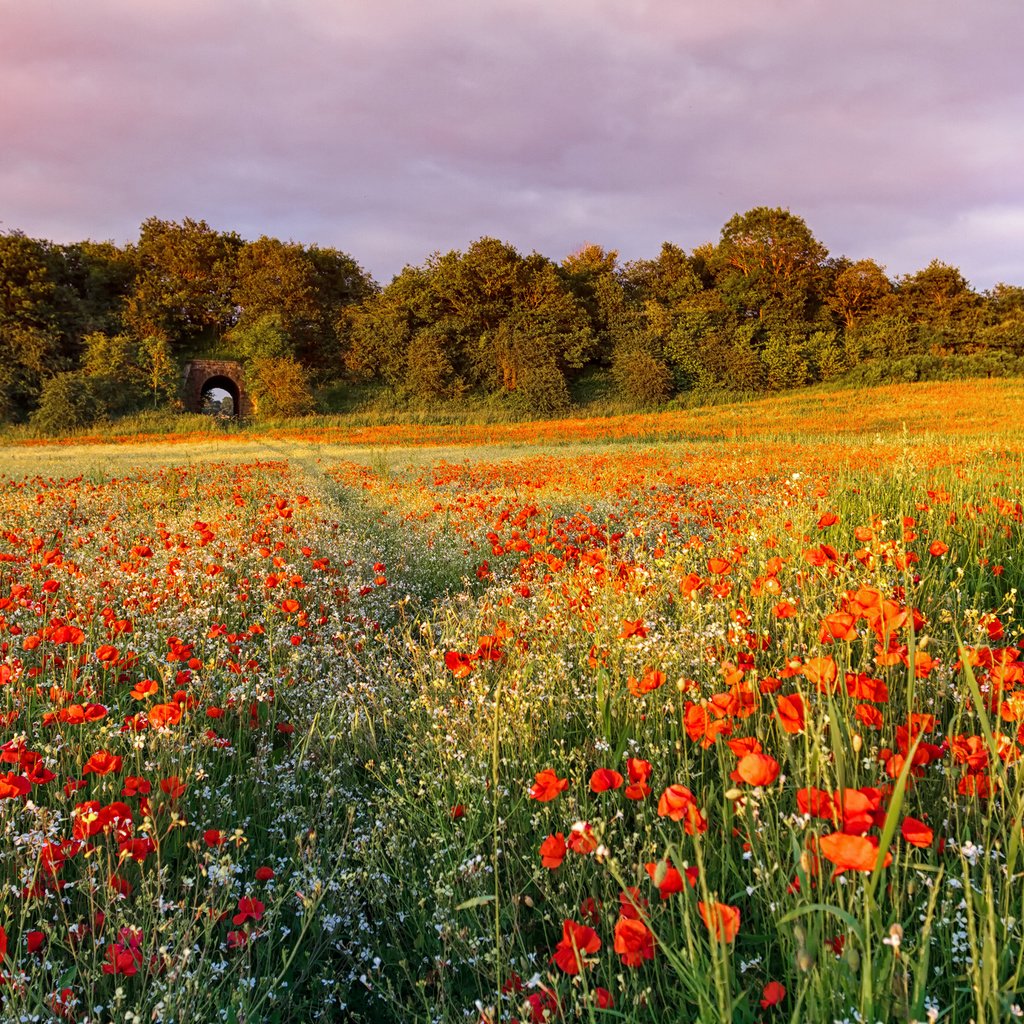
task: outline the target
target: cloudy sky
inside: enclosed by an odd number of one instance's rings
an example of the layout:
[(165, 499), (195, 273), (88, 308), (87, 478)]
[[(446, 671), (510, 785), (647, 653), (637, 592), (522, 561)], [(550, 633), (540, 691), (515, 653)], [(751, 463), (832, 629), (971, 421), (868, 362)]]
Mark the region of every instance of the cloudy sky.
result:
[(834, 254), (876, 258), (894, 275), (915, 271), (935, 258), (957, 265), (978, 289), (1003, 281), (1024, 285), (1024, 5), (1018, 0), (720, 0), (185, 0), (0, 0), (0, 227), (65, 242), (86, 238), (133, 241), (145, 216), (202, 218), (218, 228), (340, 247), (385, 283), (403, 266), (490, 234), (558, 260), (587, 241), (618, 250), (623, 260), (654, 256), (665, 239), (689, 248), (716, 239), (729, 216), (760, 205), (789, 207)]

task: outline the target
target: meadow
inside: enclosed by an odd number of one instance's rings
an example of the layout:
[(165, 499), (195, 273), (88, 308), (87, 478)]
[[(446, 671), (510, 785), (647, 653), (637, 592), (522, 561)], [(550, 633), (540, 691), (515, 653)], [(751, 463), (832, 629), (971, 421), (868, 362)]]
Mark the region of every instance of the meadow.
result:
[(241, 434), (75, 438), (49, 445), (9, 444), (0, 453), (0, 1019), (79, 1022), (542, 1021), (1004, 1021), (1024, 1016), (1024, 668), (1020, 603), (1024, 530), (1024, 383), (1006, 379), (791, 396), (717, 408), (529, 424), (309, 424)]

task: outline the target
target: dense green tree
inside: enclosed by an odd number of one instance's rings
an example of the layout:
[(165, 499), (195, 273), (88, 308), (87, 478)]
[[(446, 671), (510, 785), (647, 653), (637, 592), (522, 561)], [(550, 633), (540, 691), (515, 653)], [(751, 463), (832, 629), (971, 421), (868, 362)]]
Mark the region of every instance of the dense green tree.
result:
[(246, 362), (258, 359), (273, 358), (294, 358), (295, 348), (292, 337), (287, 330), (280, 315), (275, 312), (268, 312), (253, 320), (243, 320), (225, 336), (224, 350), (231, 358)]
[(44, 434), (59, 435), (90, 426), (105, 414), (106, 407), (99, 383), (80, 371), (58, 373), (47, 378), (43, 385), (39, 402), (31, 417), (32, 426)]
[(864, 319), (892, 311), (894, 305), (892, 285), (882, 268), (873, 260), (865, 259), (849, 265), (836, 275), (826, 296), (828, 304), (836, 313), (845, 329), (852, 330)]
[(102, 332), (93, 332), (84, 339), (80, 374), (89, 381), (93, 394), (102, 405), (102, 413), (115, 416), (148, 407), (152, 408), (169, 402), (177, 395), (179, 384), (179, 371), (166, 340), (158, 336), (152, 336), (139, 340), (128, 334), (109, 335)]
[(459, 358), (441, 321), (443, 314), (439, 299), (432, 290), (430, 271), (424, 268), (406, 267), (387, 287), (369, 297), (358, 307), (347, 309), (343, 315), (346, 322), (338, 331), (346, 340), (344, 367), (351, 376), (359, 380), (380, 379), (393, 386), (400, 386), (405, 379), (407, 356), (413, 338), (425, 328), (432, 338), (430, 345), (441, 349), (449, 363)]
[(301, 246), (263, 236), (256, 241), (242, 245), (237, 253), (232, 301), (237, 309), (237, 326), (244, 327), (268, 316), (276, 317), (282, 330), (289, 336), (293, 347), (314, 350), (319, 339), (320, 319), (315, 268)]
[(236, 259), (243, 242), (236, 234), (217, 232), (203, 221), (184, 220), (181, 224), (149, 217), (141, 226), (139, 240), (133, 252), (138, 270), (124, 313), (125, 323), (136, 337), (164, 336), (176, 353), (188, 355), (217, 343), (236, 322), (238, 312), (232, 298), (236, 277)]
[(973, 291), (959, 269), (935, 260), (922, 270), (902, 277), (898, 280), (897, 299), (899, 308), (915, 328), (914, 350), (941, 356), (968, 354), (978, 350), (977, 336), (984, 323), (984, 303), (980, 296)]
[(53, 274), (56, 290), (55, 310), (65, 342), (73, 350), (86, 335), (95, 332), (118, 334), (123, 328), (122, 315), (125, 302), (132, 289), (136, 272), (134, 256), (131, 250), (122, 249), (110, 242), (85, 241), (68, 245), (56, 246), (52, 249)]
[(73, 354), (63, 345), (59, 319), (57, 286), (53, 276), (54, 263), (50, 244), (29, 238), (19, 231), (0, 234), (0, 367), (0, 410), (7, 419), (22, 419), (35, 407), (45, 379), (73, 365)]
[(639, 343), (622, 342), (616, 349), (613, 357), (612, 374), (618, 393), (636, 405), (644, 407), (660, 404), (671, 396), (674, 386), (673, 374), (666, 362), (647, 346)]
[(985, 296), (986, 312), (986, 324), (978, 333), (978, 347), (986, 351), (1003, 352), (1016, 357), (1024, 356), (1024, 287), (1012, 286), (1000, 282)]
[(755, 316), (762, 320), (770, 316), (799, 320), (812, 318), (819, 302), (827, 250), (814, 236), (801, 218), (784, 209), (760, 207), (732, 217), (723, 228), (719, 244), (710, 255), (709, 266), (726, 302), (744, 316)]

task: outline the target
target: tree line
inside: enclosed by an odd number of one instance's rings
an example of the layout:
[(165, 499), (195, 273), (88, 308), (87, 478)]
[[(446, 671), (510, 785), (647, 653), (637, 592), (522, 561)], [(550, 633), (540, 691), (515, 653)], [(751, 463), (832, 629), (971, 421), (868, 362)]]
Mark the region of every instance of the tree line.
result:
[(246, 365), (247, 380), (261, 414), (295, 414), (313, 410), (317, 393), (332, 385), (376, 381), (402, 399), (433, 401), (485, 395), (530, 413), (565, 412), (582, 377), (598, 375), (629, 405), (655, 406), (682, 392), (768, 392), (829, 380), (915, 379), (937, 373), (987, 374), (1024, 370), (1024, 288), (1005, 284), (976, 293), (958, 269), (938, 261), (915, 273), (891, 279), (875, 261), (831, 257), (800, 217), (786, 210), (761, 207), (730, 218), (717, 241), (687, 251), (668, 241), (655, 258), (622, 263), (615, 252), (587, 244), (560, 262), (484, 237), (461, 252), (436, 253), (381, 288), (346, 252), (263, 237), (251, 242), (198, 221), (145, 220), (134, 245), (87, 241), (64, 246), (11, 231), (0, 235), (0, 420), (61, 430), (151, 407), (173, 407), (178, 400), (183, 363), (197, 357), (238, 359)]

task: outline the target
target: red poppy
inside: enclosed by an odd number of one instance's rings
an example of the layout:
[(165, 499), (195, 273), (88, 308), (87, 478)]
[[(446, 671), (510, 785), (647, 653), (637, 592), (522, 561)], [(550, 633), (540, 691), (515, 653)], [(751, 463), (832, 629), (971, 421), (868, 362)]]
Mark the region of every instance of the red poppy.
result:
[[(672, 895), (684, 891), (684, 875), (667, 860), (662, 861), (645, 863), (645, 868), (653, 883), (658, 887), (660, 898), (664, 900), (669, 899)], [(689, 884), (691, 888), (695, 886), (698, 876), (698, 868), (689, 866), (685, 871), (685, 883)]]
[(566, 918), (563, 923), (563, 935), (549, 961), (556, 964), (564, 973), (577, 976), (585, 963), (584, 954), (594, 954), (601, 948), (601, 940), (595, 931), (588, 926), (579, 924)]
[(473, 669), (474, 660), (472, 656), (453, 651), (448, 651), (445, 655), (445, 665), (455, 678), (459, 679), (464, 678), (470, 675)]
[(777, 709), (777, 716), (781, 725), (786, 732), (792, 734), (799, 734), (805, 729), (805, 712), (803, 698), (798, 694), (783, 695), (778, 698)]
[(186, 789), (185, 785), (181, 782), (178, 776), (173, 775), (160, 780), (160, 787), (161, 791), (173, 799), (177, 799), (185, 793)]
[(800, 813), (831, 820), (834, 816), (835, 811), (831, 795), (826, 791), (813, 787), (797, 790), (797, 801)]
[(684, 821), (687, 834), (703, 833), (707, 830), (708, 824), (697, 805), (693, 793), (687, 788), (681, 785), (673, 784), (664, 791), (659, 801), (658, 810), (659, 816), (668, 817), (675, 822)]
[(776, 981), (770, 981), (764, 987), (760, 1003), (761, 1009), (768, 1009), (781, 1003), (784, 999), (786, 995), (786, 989), (782, 984)]
[(590, 782), (590, 788), (592, 792), (597, 793), (603, 792), (609, 790), (617, 789), (622, 786), (624, 779), (622, 775), (618, 772), (608, 768), (599, 768), (591, 775)]
[(614, 951), (619, 955), (624, 966), (636, 968), (641, 966), (645, 960), (653, 960), (655, 943), (653, 934), (643, 921), (637, 918), (619, 917), (614, 930)]
[(932, 845), (934, 837), (933, 830), (925, 823), (915, 818), (908, 816), (901, 822), (901, 835), (906, 842), (916, 847), (927, 848)]
[(238, 911), (232, 918), (232, 922), (237, 926), (242, 926), (248, 919), (258, 923), (263, 917), (265, 910), (265, 906), (263, 902), (257, 899), (248, 897), (241, 897), (238, 902)]
[(624, 791), (624, 795), (629, 799), (636, 800), (644, 799), (652, 791), (648, 782), (652, 769), (651, 763), (643, 759), (629, 758), (627, 762), (627, 770), (629, 782)]
[(122, 757), (111, 753), (105, 750), (100, 750), (93, 754), (86, 763), (82, 772), (83, 776), (90, 773), (102, 776), (120, 771), (122, 766)]
[(568, 787), (568, 779), (559, 779), (553, 769), (545, 769), (535, 775), (535, 783), (531, 788), (529, 792), (530, 797), (540, 802), (548, 802), (556, 799), (558, 795)]
[(542, 866), (550, 870), (557, 869), (562, 863), (567, 851), (567, 847), (564, 835), (561, 831), (548, 836), (542, 843), (539, 850), (542, 861)]
[(8, 772), (0, 776), (0, 799), (14, 799), (27, 796), (31, 789), (31, 783), (25, 776), (12, 772)]

